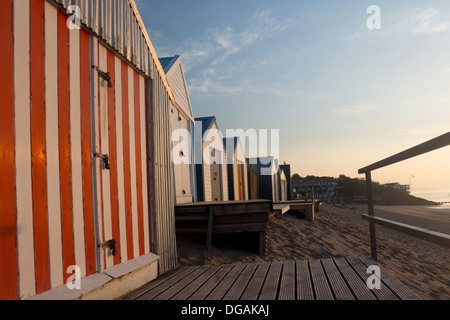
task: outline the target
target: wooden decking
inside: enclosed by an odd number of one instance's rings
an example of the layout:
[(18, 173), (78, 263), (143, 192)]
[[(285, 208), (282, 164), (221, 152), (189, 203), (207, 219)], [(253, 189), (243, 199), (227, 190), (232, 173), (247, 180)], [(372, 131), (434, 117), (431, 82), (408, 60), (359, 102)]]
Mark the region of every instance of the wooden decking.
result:
[(193, 301), (208, 300), (216, 301), (221, 300), (261, 300), (265, 301), (274, 300), (419, 300), (418, 296), (398, 280), (381, 267), (381, 289), (370, 290), (367, 285), (367, 280), (372, 274), (366, 273), (368, 266), (377, 265), (374, 261), (366, 257), (358, 258), (339, 258), (302, 261), (270, 262), (215, 266), (188, 266), (180, 267), (168, 273), (127, 295), (123, 300), (189, 300)]
[(175, 214), (176, 232), (180, 234), (190, 234), (207, 233), (206, 249), (209, 253), (214, 234), (227, 233), (259, 233), (259, 254), (264, 257), (266, 250), (266, 232), (269, 216), (273, 211), (273, 205), (272, 201), (266, 200), (253, 200), (249, 201), (233, 201), (211, 202), (200, 202), (175, 205)]

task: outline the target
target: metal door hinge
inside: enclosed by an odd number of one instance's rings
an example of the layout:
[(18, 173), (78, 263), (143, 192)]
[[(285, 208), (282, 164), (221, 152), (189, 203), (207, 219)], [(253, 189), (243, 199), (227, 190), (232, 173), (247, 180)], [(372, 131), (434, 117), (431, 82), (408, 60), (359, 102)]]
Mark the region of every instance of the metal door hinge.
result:
[(111, 88), (113, 87), (113, 85), (111, 81), (111, 77), (109, 72), (105, 72), (100, 70), (97, 66), (93, 65), (92, 68), (98, 72), (99, 76), (103, 79), (108, 83), (108, 87)]
[(109, 248), (111, 251), (112, 256), (115, 256), (117, 254), (115, 246), (116, 246), (116, 240), (112, 239), (97, 245), (97, 247), (102, 248)]
[(102, 165), (104, 170), (105, 169), (110, 170), (109, 156), (106, 154), (104, 154), (94, 153), (93, 157), (100, 158), (102, 161)]

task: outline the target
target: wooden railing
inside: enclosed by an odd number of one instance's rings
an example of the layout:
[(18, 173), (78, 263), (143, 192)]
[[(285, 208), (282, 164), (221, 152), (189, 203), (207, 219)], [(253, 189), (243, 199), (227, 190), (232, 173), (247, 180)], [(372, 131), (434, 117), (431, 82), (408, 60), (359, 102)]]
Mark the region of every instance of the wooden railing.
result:
[(440, 233), (431, 231), (408, 225), (377, 217), (375, 217), (373, 196), (372, 189), (372, 181), (371, 172), (378, 169), (421, 155), (450, 145), (450, 131), (448, 133), (411, 148), (361, 169), (358, 170), (359, 174), (365, 174), (366, 180), (368, 211), (368, 215), (363, 215), (363, 219), (369, 221), (371, 255), (373, 260), (377, 261), (377, 256), (376, 233), (375, 225), (378, 224), (401, 232), (422, 239), (450, 248), (450, 235)]

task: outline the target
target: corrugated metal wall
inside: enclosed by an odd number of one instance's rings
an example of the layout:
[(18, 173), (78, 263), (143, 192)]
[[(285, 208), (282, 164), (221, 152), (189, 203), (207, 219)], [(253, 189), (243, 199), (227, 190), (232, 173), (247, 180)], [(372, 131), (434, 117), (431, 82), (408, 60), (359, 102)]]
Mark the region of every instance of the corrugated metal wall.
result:
[(173, 174), (171, 157), (170, 122), (170, 101), (159, 78), (159, 74), (156, 73), (152, 83), (152, 94), (151, 99), (153, 106), (149, 115), (149, 149), (154, 151), (150, 161), (153, 170), (150, 179), (154, 184), (155, 191), (152, 203), (154, 210), (154, 218), (155, 222), (154, 229), (154, 242), (156, 246), (155, 251), (161, 258), (159, 262), (160, 273), (163, 273), (173, 268), (177, 262), (177, 253), (175, 227), (174, 202)]

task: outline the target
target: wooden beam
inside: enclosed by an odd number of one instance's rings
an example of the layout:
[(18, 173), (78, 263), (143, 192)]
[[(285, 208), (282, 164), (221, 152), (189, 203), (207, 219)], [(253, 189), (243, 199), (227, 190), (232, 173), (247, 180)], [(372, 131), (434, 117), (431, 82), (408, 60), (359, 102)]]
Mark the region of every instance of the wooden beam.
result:
[(211, 248), (212, 239), (213, 227), (214, 210), (212, 206), (210, 206), (209, 209), (208, 229), (207, 232), (207, 239), (206, 248), (207, 252), (210, 252)]
[(450, 132), (433, 139), (416, 146), (392, 156), (368, 166), (358, 170), (359, 174), (363, 174), (398, 162), (418, 156), (441, 148), (450, 145)]
[[(369, 216), (373, 217), (375, 216), (374, 211), (374, 203), (373, 198), (372, 183), (371, 172), (369, 171), (370, 172), (366, 172), (366, 182), (367, 196), (368, 210)], [(369, 222), (370, 238), (371, 256), (373, 260), (377, 261), (377, 255), (376, 234), (376, 230), (375, 225), (373, 222)]]
[(367, 215), (362, 215), (363, 219), (368, 221), (406, 234), (412, 236), (440, 245), (445, 247), (450, 248), (450, 235), (445, 234), (427, 230), (417, 227), (409, 225), (378, 217), (374, 217)]

